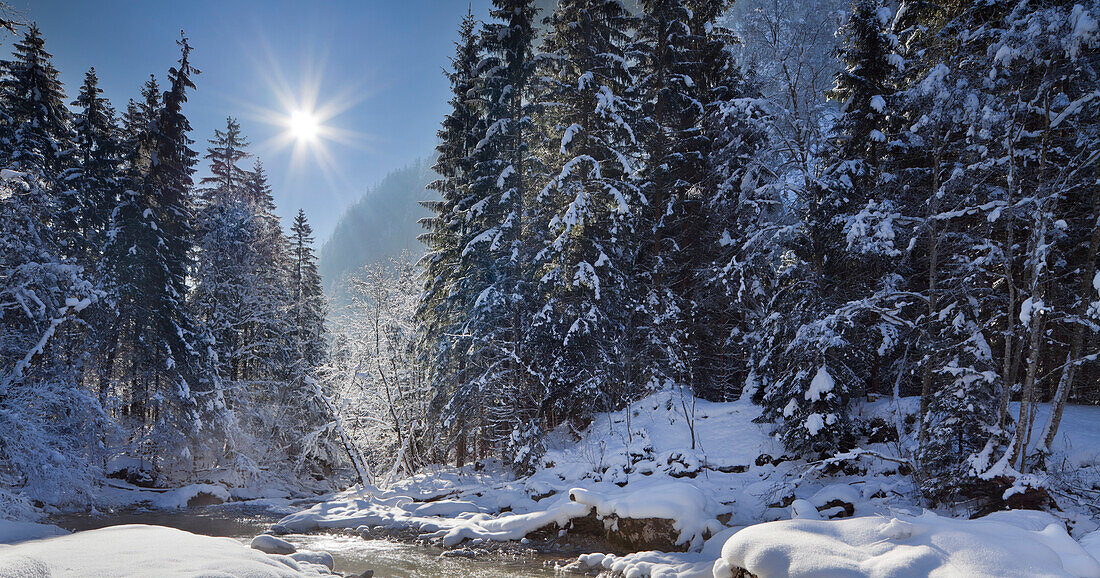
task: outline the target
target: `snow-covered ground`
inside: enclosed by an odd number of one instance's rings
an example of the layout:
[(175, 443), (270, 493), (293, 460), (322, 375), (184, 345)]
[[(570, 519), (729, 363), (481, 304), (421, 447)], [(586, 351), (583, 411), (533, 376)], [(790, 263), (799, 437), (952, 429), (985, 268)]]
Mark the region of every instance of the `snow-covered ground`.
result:
[(1100, 578), (1100, 563), (1071, 538), (1061, 520), (1042, 512), (1017, 510), (999, 512), (974, 520), (948, 518), (929, 513), (918, 516), (899, 515), (892, 517), (867, 516), (828, 521), (795, 519), (751, 526), (736, 533), (725, 544), (712, 573), (717, 578), (733, 578), (733, 568), (742, 568), (761, 578), (792, 576), (982, 576), (1013, 577), (1070, 576)]
[(0, 519), (0, 545), (8, 545), (30, 540), (35, 540), (68, 534), (66, 530), (54, 525), (22, 521)]
[[(278, 532), (307, 532), (318, 529), (383, 529), (421, 537), (445, 547), (506, 542), (553, 542), (558, 535), (586, 533), (594, 549), (605, 543), (613, 552), (590, 552), (576, 558), (565, 570), (626, 576), (728, 577), (736, 566), (761, 576), (810, 575), (894, 576), (910, 575), (1059, 576), (1100, 576), (1100, 524), (1094, 510), (1065, 496), (1059, 513), (1000, 512), (973, 521), (965, 507), (927, 512), (918, 506), (916, 489), (905, 469), (906, 437), (870, 436), (845, 461), (810, 463), (785, 457), (768, 424), (754, 423), (761, 411), (749, 402), (716, 403), (680, 398), (678, 392), (664, 392), (645, 398), (623, 411), (599, 416), (584, 433), (552, 432), (540, 467), (533, 475), (518, 478), (497, 463), (435, 468), (381, 490), (354, 488), (299, 512), (286, 492), (270, 488), (230, 488), (222, 484), (196, 484), (169, 490), (140, 488), (115, 479), (98, 489), (95, 501), (103, 508), (146, 507), (171, 510), (209, 501), (247, 500), (289, 514), (273, 527)], [(162, 574), (220, 572), (229, 575), (266, 576), (314, 575), (326, 573), (324, 554), (297, 552), (284, 557), (278, 539), (261, 536), (251, 550), (237, 542), (152, 526), (121, 526), (63, 536), (61, 528), (28, 522), (0, 521), (0, 568), (0, 575), (55, 575), (141, 574), (131, 568), (164, 568)], [(1073, 483), (1088, 489), (1100, 482), (1100, 408), (1070, 406), (1066, 411), (1053, 457), (1070, 478), (1048, 480), (1053, 490)], [(917, 401), (882, 399), (857, 406), (862, 420), (901, 425)], [(1046, 419), (1044, 407), (1036, 423)]]
[[(480, 468), (436, 468), (382, 490), (354, 489), (280, 521), (275, 530), (301, 532), (322, 528), (382, 528), (411, 532), (445, 546), (523, 540), (537, 530), (568, 533), (583, 519), (600, 519), (610, 539), (618, 535), (619, 552), (631, 550), (626, 520), (668, 520), (668, 552), (644, 551), (620, 555), (599, 552), (580, 556), (568, 569), (580, 571), (605, 570), (624, 576), (726, 576), (724, 565), (750, 564), (760, 576), (842, 571), (847, 575), (889, 576), (931, 572), (998, 576), (1009, 565), (1016, 574), (1092, 576), (1095, 562), (1085, 551), (1100, 548), (1095, 514), (1085, 506), (1068, 509), (1038, 528), (1026, 514), (972, 521), (965, 507), (931, 513), (919, 508), (916, 489), (906, 470), (905, 439), (865, 439), (861, 449), (842, 462), (809, 463), (785, 458), (781, 445), (769, 435), (769, 424), (754, 423), (761, 410), (748, 402), (716, 403), (680, 398), (678, 392), (663, 392), (639, 401), (626, 410), (598, 417), (579, 437), (561, 430), (551, 435), (541, 468), (529, 477), (515, 478), (497, 464), (480, 464)], [(1068, 407), (1055, 448), (1056, 457), (1083, 482), (1100, 481), (1100, 407)], [(859, 405), (861, 417), (899, 425), (917, 401), (884, 399)], [(849, 566), (807, 566), (807, 554)], [(1027, 553), (1032, 567), (1014, 563), (1015, 552)], [(977, 556), (984, 549), (1005, 554), (999, 561), (994, 554)], [(806, 543), (814, 543), (817, 550), (802, 550)], [(864, 553), (858, 558), (847, 554), (853, 549)], [(796, 561), (776, 573), (786, 560)], [(1015, 541), (1029, 544), (1015, 549)]]
[(143, 525), (123, 525), (30, 541), (0, 547), (0, 576), (26, 578), (106, 577), (183, 576), (214, 576), (260, 578), (282, 578), (333, 575), (328, 566), (320, 563), (323, 558), (316, 553), (270, 554), (249, 547), (234, 539), (202, 536), (171, 528)]

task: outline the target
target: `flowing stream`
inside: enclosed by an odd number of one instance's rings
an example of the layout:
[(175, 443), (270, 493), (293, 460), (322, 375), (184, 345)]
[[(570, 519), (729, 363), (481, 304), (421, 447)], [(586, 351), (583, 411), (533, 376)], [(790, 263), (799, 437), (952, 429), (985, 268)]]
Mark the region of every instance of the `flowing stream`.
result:
[[(334, 557), (336, 572), (347, 574), (358, 574), (371, 568), (377, 578), (432, 577), (483, 577), (488, 578), (561, 576), (555, 570), (555, 560), (537, 556), (509, 558), (492, 553), (477, 557), (443, 556), (443, 549), (382, 539), (365, 539), (347, 533), (321, 533), (308, 535), (296, 534), (280, 536), (300, 549), (327, 551)], [(264, 508), (231, 505), (213, 506), (178, 512), (138, 510), (95, 514), (68, 514), (55, 517), (51, 522), (71, 531), (80, 531), (125, 524), (146, 524), (166, 526), (204, 535), (235, 538), (245, 543), (264, 531), (282, 516)]]

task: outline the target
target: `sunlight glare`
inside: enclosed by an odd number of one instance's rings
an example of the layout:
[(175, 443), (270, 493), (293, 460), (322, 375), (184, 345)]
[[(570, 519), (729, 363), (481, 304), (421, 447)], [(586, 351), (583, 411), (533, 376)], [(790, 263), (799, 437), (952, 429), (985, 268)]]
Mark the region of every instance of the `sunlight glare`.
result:
[(313, 114), (302, 110), (298, 110), (291, 113), (289, 120), (289, 126), (291, 131), (296, 139), (309, 142), (316, 139), (319, 131), (319, 123), (317, 119)]

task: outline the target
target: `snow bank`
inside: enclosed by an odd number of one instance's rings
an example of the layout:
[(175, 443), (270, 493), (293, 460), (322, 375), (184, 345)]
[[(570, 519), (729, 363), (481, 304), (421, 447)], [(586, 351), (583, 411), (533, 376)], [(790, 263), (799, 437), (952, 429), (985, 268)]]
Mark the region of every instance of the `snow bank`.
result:
[(690, 542), (696, 549), (701, 546), (704, 539), (722, 529), (723, 525), (709, 513), (716, 508), (709, 508), (706, 496), (693, 484), (684, 482), (653, 485), (632, 491), (628, 488), (615, 492), (611, 496), (580, 488), (574, 488), (569, 491), (570, 500), (595, 507), (598, 517), (605, 518), (610, 516), (639, 519), (656, 518), (672, 520), (674, 529), (680, 532), (675, 544), (680, 545)]
[(1045, 527), (1037, 531), (1037, 519), (1032, 513), (1004, 512), (991, 519), (965, 520), (941, 517), (929, 512), (919, 516), (863, 517), (832, 521), (799, 519), (766, 523), (744, 528), (732, 536), (724, 545), (712, 574), (717, 578), (733, 577), (733, 568), (742, 568), (761, 578), (777, 576), (849, 576), (853, 577), (918, 576), (1022, 577), (1057, 576), (1100, 577), (1100, 564), (1066, 533), (1065, 526), (1049, 515)]
[(39, 524), (31, 522), (7, 520), (0, 519), (0, 544), (14, 544), (14, 543), (63, 535), (69, 532), (59, 527), (54, 525)]
[(1082, 537), (1080, 541), (1081, 546), (1095, 559), (1100, 560), (1100, 531), (1096, 531)]
[[(487, 461), (461, 468), (437, 467), (378, 491), (352, 490), (280, 521), (275, 531), (300, 532), (329, 528), (381, 528), (412, 532), (448, 547), (470, 540), (502, 541), (519, 540), (535, 531), (554, 527), (573, 532), (571, 521), (595, 513), (613, 533), (623, 519), (668, 519), (673, 526), (660, 525), (661, 541), (649, 547), (690, 546), (687, 552), (638, 552), (624, 556), (596, 553), (578, 559), (575, 567), (631, 576), (709, 576), (727, 541), (737, 528), (797, 516), (801, 522), (834, 528), (832, 518), (859, 520), (854, 527), (896, 519), (929, 527), (934, 518), (909, 520), (900, 514), (914, 509), (919, 491), (911, 476), (900, 471), (901, 452), (913, 451), (903, 424), (919, 407), (919, 398), (881, 398), (856, 404), (852, 410), (862, 423), (875, 424), (876, 440), (867, 431), (864, 443), (828, 475), (824, 463), (813, 464), (787, 455), (767, 423), (756, 423), (762, 410), (746, 400), (720, 404), (688, 399), (682, 404), (678, 392), (661, 391), (638, 401), (624, 410), (598, 415), (586, 431), (577, 434), (565, 428), (548, 433), (545, 451), (534, 474), (519, 479), (497, 462)], [(1003, 524), (1037, 544), (1040, 553), (1083, 551), (1076, 544), (1057, 546), (1065, 531), (1046, 528), (1057, 521), (1045, 513), (992, 514), (975, 527), (965, 520), (947, 520), (943, 532), (928, 530), (923, 535), (969, 535), (943, 552), (962, 552), (963, 560), (987, 540), (989, 524)], [(1060, 462), (1090, 483), (1100, 461), (1100, 407), (1068, 406), (1053, 449)], [(890, 571), (890, 561), (910, 556), (918, 574), (923, 566), (943, 563), (917, 538), (890, 541), (874, 535), (880, 546), (860, 559), (836, 555), (851, 564), (881, 564)], [(1058, 515), (1072, 523), (1076, 536), (1098, 528), (1088, 514), (1065, 511)], [(848, 535), (814, 537), (823, 553), (850, 542)], [(820, 367), (812, 396), (824, 397), (832, 393), (827, 369)], [(641, 524), (620, 525), (622, 538)], [(1037, 423), (1044, 422), (1049, 405), (1040, 407)], [(887, 435), (896, 428), (902, 432), (902, 440)], [(1035, 542), (1049, 533), (1055, 541)], [(999, 552), (1015, 553), (1013, 547), (1003, 546)]]
[(554, 505), (544, 510), (522, 514), (508, 514), (495, 517), (482, 514), (460, 521), (448, 528), (440, 529), (427, 537), (441, 539), (444, 546), (454, 546), (467, 539), (483, 539), (495, 541), (510, 541), (522, 539), (527, 535), (542, 528), (555, 524), (560, 527), (565, 527), (572, 519), (585, 516), (591, 511), (591, 507), (580, 503), (558, 499)]
[(665, 578), (711, 578), (715, 560), (720, 556), (722, 547), (738, 528), (726, 528), (705, 542), (704, 547), (698, 552), (669, 553), (654, 551), (646, 551), (633, 553), (623, 556), (612, 554), (594, 553), (579, 556), (577, 561), (565, 567), (564, 571), (584, 573), (593, 570), (605, 570), (616, 576), (628, 576), (632, 578), (651, 576)]
[(231, 494), (224, 486), (213, 484), (193, 484), (156, 495), (151, 499), (151, 503), (154, 507), (164, 509), (182, 509), (187, 507), (190, 501), (204, 494), (222, 502), (230, 500)]
[(506, 504), (511, 511), (499, 513), (485, 512), (486, 508), (465, 500), (441, 500), (422, 503), (392, 491), (375, 495), (368, 491), (349, 492), (333, 500), (283, 518), (272, 529), (277, 532), (307, 532), (318, 529), (382, 527), (417, 531), (425, 538), (438, 540), (446, 547), (456, 546), (466, 540), (515, 541), (548, 526), (567, 527), (571, 520), (589, 515), (594, 509), (600, 518), (671, 519), (678, 536), (673, 538), (676, 544), (690, 544), (695, 550), (702, 546), (704, 538), (721, 530), (723, 526), (713, 515), (723, 507), (693, 484), (686, 481), (663, 481), (659, 479), (639, 481), (625, 489), (609, 483), (594, 483), (570, 489), (567, 493), (555, 493), (536, 502), (509, 484), (494, 490), (483, 488), (481, 492), (487, 503)]
[(16, 576), (30, 578), (57, 578), (95, 576), (127, 577), (158, 576), (207, 576), (251, 578), (288, 578), (307, 576), (332, 575), (327, 567), (282, 556), (273, 556), (251, 549), (232, 538), (213, 538), (166, 527), (139, 525), (126, 525), (106, 528), (0, 547), (0, 576)]

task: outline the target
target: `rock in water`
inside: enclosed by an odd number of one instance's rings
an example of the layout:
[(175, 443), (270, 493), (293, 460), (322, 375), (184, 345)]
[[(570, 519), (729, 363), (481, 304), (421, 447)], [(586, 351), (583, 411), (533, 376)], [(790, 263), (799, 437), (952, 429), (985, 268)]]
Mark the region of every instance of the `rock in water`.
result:
[(286, 541), (271, 535), (265, 534), (261, 534), (252, 539), (250, 544), (251, 548), (255, 549), (268, 554), (288, 555), (296, 552), (295, 546)]
[(334, 560), (332, 555), (326, 552), (303, 550), (291, 554), (290, 558), (300, 562), (306, 562), (314, 564), (326, 566), (329, 570), (333, 570), (334, 566)]

